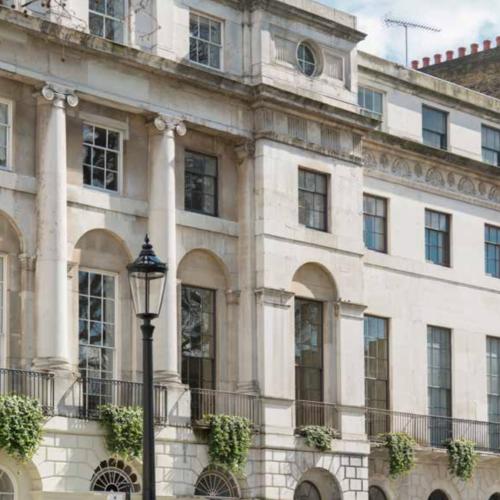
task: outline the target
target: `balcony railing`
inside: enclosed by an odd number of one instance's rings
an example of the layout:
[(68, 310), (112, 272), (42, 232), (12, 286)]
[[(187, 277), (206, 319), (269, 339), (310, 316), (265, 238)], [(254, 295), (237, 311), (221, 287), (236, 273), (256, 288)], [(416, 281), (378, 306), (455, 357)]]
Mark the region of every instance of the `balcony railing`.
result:
[(39, 401), (45, 414), (50, 416), (54, 410), (54, 379), (53, 374), (26, 370), (0, 368), (0, 395), (8, 395), (13, 394), (26, 396), (35, 399)]
[(259, 426), (261, 422), (260, 415), (260, 399), (256, 396), (232, 392), (207, 389), (191, 388), (191, 415), (193, 422), (202, 422), (204, 415), (220, 414), (244, 417), (250, 420), (254, 426)]
[[(79, 405), (79, 417), (87, 419), (100, 419), (100, 405), (110, 404), (123, 407), (126, 406), (143, 406), (143, 383), (116, 380), (93, 378), (82, 378), (78, 380), (80, 404)], [(155, 422), (159, 425), (165, 425), (167, 422), (167, 390), (165, 386), (155, 385), (153, 394), (154, 400), (154, 416)]]
[(298, 427), (310, 425), (324, 426), (339, 430), (338, 429), (338, 407), (334, 404), (314, 401), (296, 400), (295, 403), (295, 417), (296, 419), (295, 426)]
[(464, 438), (475, 442), (478, 450), (500, 453), (500, 423), (495, 423), (446, 417), (423, 415), (369, 408), (366, 411), (366, 432), (371, 440), (380, 440), (380, 434), (388, 432), (403, 432), (411, 436), (420, 446), (442, 447), (448, 439)]

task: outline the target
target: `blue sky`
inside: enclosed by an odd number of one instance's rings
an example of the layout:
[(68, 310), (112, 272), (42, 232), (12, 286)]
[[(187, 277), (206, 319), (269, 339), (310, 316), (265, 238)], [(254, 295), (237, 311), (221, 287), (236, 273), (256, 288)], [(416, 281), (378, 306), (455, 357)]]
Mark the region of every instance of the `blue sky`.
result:
[(466, 46), (469, 53), (471, 43), (478, 42), (481, 48), (483, 39), (491, 39), (494, 47), (496, 35), (500, 35), (500, 0), (329, 0), (319, 0), (330, 6), (353, 14), (358, 17), (358, 28), (367, 34), (367, 39), (359, 45), (363, 50), (404, 64), (404, 37), (402, 28), (386, 28), (382, 20), (386, 14), (396, 17), (441, 28), (441, 32), (437, 33), (415, 30), (409, 31), (409, 60), (420, 59), (425, 56), (433, 57), (435, 53), (443, 53), (450, 48), (456, 53), (459, 46)]

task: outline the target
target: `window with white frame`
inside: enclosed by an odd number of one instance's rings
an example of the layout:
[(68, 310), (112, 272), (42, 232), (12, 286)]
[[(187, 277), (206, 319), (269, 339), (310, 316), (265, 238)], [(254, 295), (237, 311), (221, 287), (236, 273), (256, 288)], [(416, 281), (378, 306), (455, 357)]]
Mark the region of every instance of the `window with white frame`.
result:
[(500, 130), (489, 127), (482, 125), (482, 153), (483, 161), (491, 164), (495, 166), (500, 166)]
[(203, 15), (191, 12), (190, 15), (190, 40), (189, 59), (194, 62), (216, 69), (221, 69), (222, 65), (222, 24), (221, 22)]
[(83, 184), (97, 188), (115, 192), (119, 191), (119, 172), (122, 159), (122, 142), (121, 133), (117, 131), (89, 124), (85, 124), (83, 128), (83, 142), (84, 150), (83, 173)]
[(5, 102), (0, 101), (0, 168), (9, 168), (10, 152), (11, 124), (11, 108), (9, 104)]
[(84, 380), (83, 393), (86, 408), (97, 409), (99, 405), (111, 402), (111, 385), (105, 381), (113, 378), (114, 366), (113, 368), (115, 339), (115, 309), (116, 305), (115, 276), (92, 271), (80, 270), (79, 275), (79, 363), (79, 369)]
[(91, 34), (97, 36), (116, 42), (121, 43), (125, 43), (125, 32), (126, 0), (89, 0), (89, 30)]
[[(5, 305), (6, 297), (6, 284), (5, 257), (2, 255), (0, 255), (0, 340), (5, 333), (5, 311), (6, 303)], [(2, 354), (0, 351), (0, 361), (2, 358)], [(0, 348), (3, 348), (3, 344), (2, 346), (0, 342)]]
[(383, 94), (368, 88), (360, 87), (358, 89), (358, 104), (362, 110), (367, 111), (372, 114), (379, 118), (382, 116), (383, 110)]

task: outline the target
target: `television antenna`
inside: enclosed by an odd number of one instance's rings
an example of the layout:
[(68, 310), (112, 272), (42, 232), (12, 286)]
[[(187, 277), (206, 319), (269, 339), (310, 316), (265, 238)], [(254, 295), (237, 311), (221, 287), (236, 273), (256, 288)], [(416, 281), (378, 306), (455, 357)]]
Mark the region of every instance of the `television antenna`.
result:
[(439, 32), (442, 30), (439, 28), (424, 24), (412, 22), (407, 20), (393, 18), (386, 14), (384, 21), (387, 27), (403, 27), (405, 31), (405, 56), (406, 66), (408, 66), (408, 28), (418, 29), (428, 31), (435, 32)]

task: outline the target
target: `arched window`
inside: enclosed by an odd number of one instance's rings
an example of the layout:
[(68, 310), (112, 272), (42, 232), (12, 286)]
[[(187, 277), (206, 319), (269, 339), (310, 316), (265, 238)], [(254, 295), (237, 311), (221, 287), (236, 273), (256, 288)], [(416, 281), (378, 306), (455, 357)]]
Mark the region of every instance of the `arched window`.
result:
[(118, 460), (111, 458), (100, 463), (94, 472), (91, 483), (91, 491), (114, 492), (136, 493), (140, 491), (140, 487), (137, 476), (133, 471), (131, 467), (125, 464), (122, 460)]
[(304, 481), (296, 488), (294, 496), (294, 500), (321, 500), (321, 496), (318, 490), (314, 484), (309, 481)]
[(370, 486), (369, 491), (369, 500), (387, 500), (387, 498), (384, 492), (379, 487), (375, 486)]
[(200, 496), (211, 499), (226, 498), (231, 498), (235, 499), (240, 497), (238, 487), (235, 481), (231, 476), (221, 469), (214, 467), (209, 467), (202, 472), (197, 481), (195, 487), (195, 496)]
[(12, 482), (6, 473), (0, 469), (0, 500), (14, 500), (14, 488)]
[(428, 499), (429, 500), (449, 500), (448, 496), (441, 490), (436, 490), (432, 492)]
[(303, 42), (298, 45), (297, 52), (297, 58), (298, 66), (301, 72), (307, 76), (312, 76), (316, 73), (317, 65), (315, 54), (313, 50), (308, 43)]

